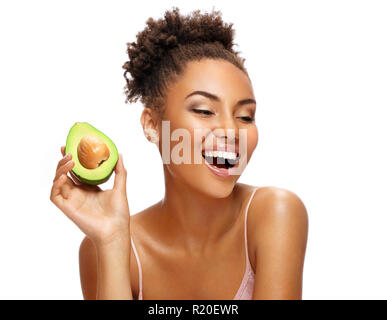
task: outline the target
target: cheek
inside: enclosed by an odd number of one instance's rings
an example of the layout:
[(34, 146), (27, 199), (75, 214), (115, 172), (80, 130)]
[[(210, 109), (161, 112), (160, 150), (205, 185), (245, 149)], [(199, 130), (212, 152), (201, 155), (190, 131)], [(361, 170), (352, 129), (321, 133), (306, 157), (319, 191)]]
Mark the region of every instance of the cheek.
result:
[[(188, 116), (182, 117), (181, 115), (178, 121), (170, 121), (170, 133), (172, 138), (172, 132), (176, 131), (177, 135), (181, 137), (179, 141), (170, 141), (171, 149), (178, 144), (186, 149), (191, 150), (191, 155), (194, 151), (195, 147), (200, 148), (197, 150), (201, 150), (201, 147), (206, 136), (210, 130), (210, 127), (208, 127), (201, 121), (197, 119), (193, 119)], [(184, 133), (184, 140), (183, 142), (182, 133)], [(189, 139), (185, 138), (189, 136)]]
[(249, 158), (250, 158), (256, 147), (258, 143), (259, 136), (258, 134), (258, 130), (256, 126), (255, 126), (247, 131), (247, 149)]
[[(165, 147), (164, 151), (169, 153), (170, 164), (174, 166), (177, 164), (182, 164), (182, 166), (178, 166), (178, 168), (185, 168), (184, 164), (180, 161), (189, 162), (185, 164), (190, 164), (194, 163), (195, 141), (195, 131), (194, 127), (187, 123), (183, 121), (169, 121), (169, 136), (166, 129), (165, 136), (162, 136), (162, 140), (165, 145), (169, 144), (169, 151)], [(197, 150), (201, 150), (200, 146)]]

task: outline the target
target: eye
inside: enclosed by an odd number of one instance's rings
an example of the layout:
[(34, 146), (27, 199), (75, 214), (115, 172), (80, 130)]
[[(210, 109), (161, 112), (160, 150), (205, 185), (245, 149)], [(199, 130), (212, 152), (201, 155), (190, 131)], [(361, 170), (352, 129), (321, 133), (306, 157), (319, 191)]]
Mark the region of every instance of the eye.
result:
[(192, 109), (192, 111), (194, 111), (196, 113), (208, 115), (214, 114), (212, 112), (208, 110), (196, 109)]
[(243, 120), (242, 121), (250, 123), (254, 121), (256, 119), (249, 117), (240, 117), (238, 118)]

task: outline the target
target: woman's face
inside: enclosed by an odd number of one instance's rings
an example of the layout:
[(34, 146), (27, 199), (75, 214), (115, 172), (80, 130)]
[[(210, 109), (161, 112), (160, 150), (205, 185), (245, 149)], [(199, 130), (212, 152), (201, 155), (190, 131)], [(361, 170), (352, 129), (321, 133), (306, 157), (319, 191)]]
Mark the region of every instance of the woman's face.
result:
[[(258, 131), (254, 120), (256, 106), (252, 86), (247, 75), (231, 63), (224, 60), (204, 59), (199, 61), (192, 61), (187, 64), (184, 74), (170, 86), (167, 92), (164, 116), (162, 120), (169, 125), (169, 130), (159, 128), (160, 141), (159, 146), (162, 155), (167, 178), (176, 179), (180, 182), (212, 197), (221, 198), (229, 195), (250, 158), (258, 142)], [(222, 159), (203, 156), (205, 149), (233, 151), (238, 155), (239, 159), (232, 169), (227, 169), (225, 162), (218, 164)], [(233, 152), (220, 155), (230, 157), (232, 162)], [(208, 164), (212, 162), (218, 166), (207, 166), (205, 158)], [(198, 90), (203, 94), (193, 94)], [(169, 159), (168, 164), (164, 159)]]

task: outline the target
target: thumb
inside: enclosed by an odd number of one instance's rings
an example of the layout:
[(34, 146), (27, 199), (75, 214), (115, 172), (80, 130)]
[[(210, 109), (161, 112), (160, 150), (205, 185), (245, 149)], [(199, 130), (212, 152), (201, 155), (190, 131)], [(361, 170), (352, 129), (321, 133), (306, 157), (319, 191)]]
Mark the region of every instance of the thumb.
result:
[(116, 189), (127, 192), (126, 191), (127, 171), (124, 166), (123, 161), (122, 155), (120, 152), (119, 157), (117, 163), (115, 167), (115, 176), (113, 189)]

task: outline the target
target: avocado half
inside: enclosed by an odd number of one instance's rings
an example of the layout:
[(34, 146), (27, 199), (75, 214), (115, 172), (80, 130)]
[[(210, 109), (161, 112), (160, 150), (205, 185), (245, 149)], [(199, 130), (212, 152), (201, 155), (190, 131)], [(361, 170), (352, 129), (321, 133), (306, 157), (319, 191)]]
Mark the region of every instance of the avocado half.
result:
[[(71, 128), (68, 134), (66, 142), (65, 154), (70, 153), (75, 164), (72, 171), (81, 182), (91, 185), (97, 185), (105, 182), (110, 178), (118, 160), (118, 151), (113, 141), (100, 131), (88, 123), (86, 122), (76, 122)], [(105, 144), (109, 151), (109, 157), (104, 161), (95, 169), (88, 169), (82, 165), (78, 157), (78, 146), (81, 140), (85, 136), (97, 138)]]

